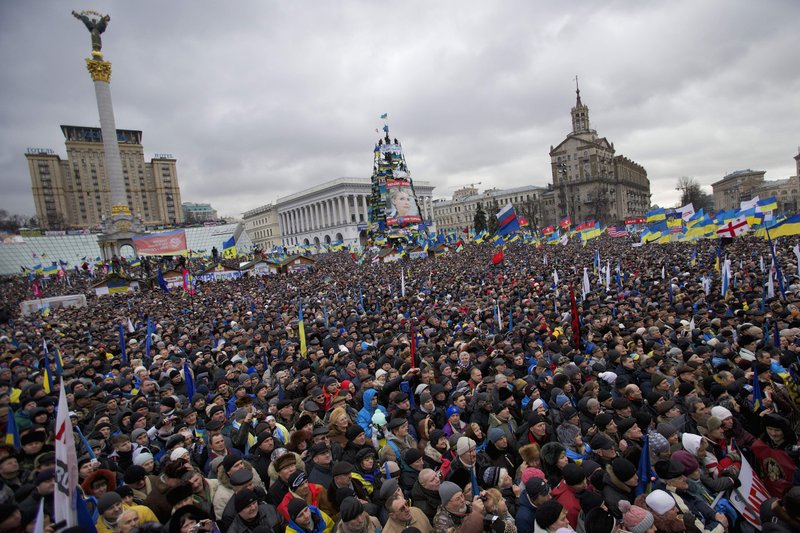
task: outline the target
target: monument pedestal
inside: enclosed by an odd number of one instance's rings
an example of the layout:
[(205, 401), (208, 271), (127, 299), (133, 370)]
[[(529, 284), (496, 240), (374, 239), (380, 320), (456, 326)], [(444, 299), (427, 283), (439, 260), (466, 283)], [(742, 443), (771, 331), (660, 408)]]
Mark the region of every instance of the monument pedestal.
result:
[(121, 248), (127, 245), (131, 246), (134, 251), (134, 256), (136, 253), (133, 238), (137, 237), (145, 234), (145, 229), (142, 223), (137, 217), (133, 216), (127, 206), (118, 205), (112, 207), (112, 216), (103, 221), (103, 233), (98, 236), (98, 246), (100, 247), (103, 260), (111, 260), (114, 256), (118, 257), (122, 257)]

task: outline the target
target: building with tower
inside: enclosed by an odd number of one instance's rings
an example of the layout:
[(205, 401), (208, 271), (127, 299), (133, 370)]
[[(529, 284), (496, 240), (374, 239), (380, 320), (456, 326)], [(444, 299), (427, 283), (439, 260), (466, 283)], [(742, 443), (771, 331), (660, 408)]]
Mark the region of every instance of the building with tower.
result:
[[(67, 156), (65, 161), (51, 149), (29, 148), (25, 154), (28, 164), (37, 218), (42, 229), (67, 229), (99, 227), (103, 220), (111, 216), (112, 199), (110, 178), (106, 170), (105, 153), (101, 128), (62, 125)], [(156, 154), (150, 161), (145, 161), (141, 130), (116, 130), (117, 135), (125, 199), (131, 210), (148, 226), (168, 226), (182, 223), (184, 219), (175, 158), (168, 154)]]
[(568, 215), (575, 224), (594, 218), (604, 224), (618, 223), (627, 218), (642, 216), (650, 207), (650, 184), (644, 167), (616, 152), (614, 144), (591, 128), (588, 106), (582, 102), (579, 88), (576, 88), (576, 105), (571, 109), (572, 130), (561, 143), (550, 149), (552, 183), (541, 197), (542, 225), (556, 224)]

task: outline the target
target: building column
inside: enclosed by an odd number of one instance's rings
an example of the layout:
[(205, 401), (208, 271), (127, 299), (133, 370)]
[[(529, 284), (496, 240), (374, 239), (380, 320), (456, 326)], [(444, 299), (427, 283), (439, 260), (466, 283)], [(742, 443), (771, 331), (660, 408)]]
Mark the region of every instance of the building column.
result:
[(350, 224), (351, 218), (350, 207), (349, 202), (350, 196), (351, 195), (347, 194), (344, 196), (345, 216), (345, 225)]
[(304, 233), (309, 231), (309, 222), (308, 209), (306, 205), (300, 207), (301, 213), (301, 218), (302, 230)]
[(314, 205), (315, 210), (315, 214), (316, 228), (319, 229), (322, 227), (322, 206), (321, 202), (316, 202)]
[(322, 204), (323, 208), (323, 215), (324, 227), (326, 228), (330, 226), (331, 225), (330, 220), (330, 211), (329, 200), (324, 200)]
[(311, 214), (311, 229), (315, 231), (318, 227), (318, 217), (316, 209), (316, 203), (313, 203), (309, 205), (309, 206)]
[(342, 222), (342, 215), (343, 209), (342, 204), (342, 200), (341, 196), (338, 196), (334, 199), (335, 207), (336, 222), (339, 226)]
[(361, 197), (363, 210), (364, 214), (364, 222), (367, 223), (369, 222), (368, 214), (367, 195), (362, 195)]

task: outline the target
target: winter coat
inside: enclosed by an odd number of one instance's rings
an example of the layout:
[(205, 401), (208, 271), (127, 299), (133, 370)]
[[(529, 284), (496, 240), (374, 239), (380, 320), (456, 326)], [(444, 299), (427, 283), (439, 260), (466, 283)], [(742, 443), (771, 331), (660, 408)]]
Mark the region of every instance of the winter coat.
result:
[(621, 500), (626, 500), (633, 504), (635, 496), (633, 488), (628, 486), (616, 477), (609, 465), (603, 477), (603, 489), (602, 494), (609, 512), (617, 519), (621, 519), (622, 515), (618, 505)]
[(417, 479), (411, 490), (411, 497), (413, 506), (418, 508), (432, 521), (436, 513), (437, 509), (441, 504), (441, 500), (438, 491), (432, 491), (424, 488)]
[(374, 389), (369, 389), (363, 393), (363, 403), (364, 407), (358, 412), (357, 418), (357, 422), (364, 430), (367, 438), (372, 438), (372, 428), (371, 430), (372, 419), (375, 409), (380, 410), (386, 417), (388, 420), (388, 412), (383, 406), (378, 405), (373, 409), (371, 405), (372, 400), (378, 393), (378, 391)]
[(534, 531), (536, 514), (537, 508), (533, 506), (525, 491), (523, 490), (518, 499), (518, 504), (515, 519), (515, 523), (519, 532)]
[(273, 506), (263, 502), (259, 503), (259, 511), (256, 520), (250, 523), (245, 523), (239, 514), (237, 513), (235, 518), (231, 525), (227, 528), (226, 533), (251, 533), (258, 528), (263, 527), (277, 531), (276, 527), (284, 523), (282, 518)]
[(576, 496), (576, 490), (572, 487), (562, 480), (556, 487), (552, 489), (552, 497), (558, 501), (564, 508), (567, 512), (567, 518), (570, 524), (573, 529), (577, 527), (578, 517), (581, 511), (580, 502)]

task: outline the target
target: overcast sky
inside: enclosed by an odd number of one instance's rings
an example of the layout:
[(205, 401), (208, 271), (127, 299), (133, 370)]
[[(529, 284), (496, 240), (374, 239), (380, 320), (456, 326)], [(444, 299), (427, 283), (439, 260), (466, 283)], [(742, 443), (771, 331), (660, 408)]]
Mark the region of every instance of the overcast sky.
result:
[(575, 75), (579, 76), (583, 102), (589, 106), (592, 127), (615, 144), (616, 150), (644, 166), (651, 180), (652, 202), (672, 207), (679, 198), (674, 189), (680, 176), (691, 176), (707, 186), (732, 170), (751, 168), (767, 171), (767, 180), (792, 176), (800, 138), (799, 2), (792, 0), (542, 2), (538, 1), (257, 1), (157, 1), (116, 2), (43, 0), (32, 2), (0, 2), (0, 187), (0, 210), (34, 215), (25, 147), (46, 147), (66, 156), (60, 124), (99, 126), (93, 88), (83, 60), (90, 52), (90, 34), (69, 11), (92, 9), (112, 15), (103, 39), (103, 53), (113, 63), (112, 88), (117, 128), (142, 130), (146, 160), (160, 152), (176, 156), (183, 201), (209, 202), (223, 215), (235, 215), (302, 189), (342, 176), (370, 177), (380, 114), (389, 113), (391, 133), (402, 142), (412, 177), (435, 184), (434, 197), (447, 197), (466, 183), (481, 182), (480, 188), (545, 185), (551, 181), (548, 151), (571, 130), (570, 109), (575, 103)]

